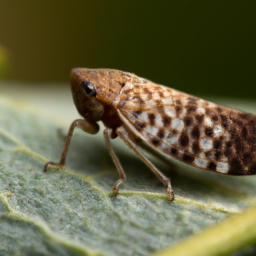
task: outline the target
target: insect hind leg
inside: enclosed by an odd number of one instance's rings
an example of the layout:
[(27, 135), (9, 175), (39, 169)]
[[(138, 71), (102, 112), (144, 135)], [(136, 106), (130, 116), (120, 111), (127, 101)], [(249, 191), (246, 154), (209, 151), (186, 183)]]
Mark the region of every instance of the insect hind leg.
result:
[(133, 150), (136, 155), (144, 162), (159, 179), (166, 185), (167, 185), (167, 192), (171, 201), (175, 200), (174, 199), (174, 193), (171, 184), (170, 178), (168, 178), (153, 165), (153, 163), (146, 158), (141, 151), (137, 148), (135, 144), (130, 138), (127, 132), (124, 128), (124, 127), (121, 126), (116, 129), (116, 131), (117, 135), (122, 139), (123, 139), (126, 144), (127, 144), (129, 148)]

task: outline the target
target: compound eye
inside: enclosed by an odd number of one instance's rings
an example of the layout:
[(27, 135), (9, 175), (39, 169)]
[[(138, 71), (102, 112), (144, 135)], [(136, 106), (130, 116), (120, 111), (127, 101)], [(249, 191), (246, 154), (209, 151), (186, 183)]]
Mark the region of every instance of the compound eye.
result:
[(83, 81), (81, 84), (82, 89), (86, 95), (91, 97), (96, 96), (97, 92), (96, 93), (96, 89), (93, 84), (88, 81)]

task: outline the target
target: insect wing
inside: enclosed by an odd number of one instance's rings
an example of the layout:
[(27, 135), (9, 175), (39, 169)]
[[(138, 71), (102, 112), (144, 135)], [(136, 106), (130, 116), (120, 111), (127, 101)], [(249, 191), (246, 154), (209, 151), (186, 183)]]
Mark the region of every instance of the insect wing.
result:
[[(247, 114), (246, 118), (242, 118), (244, 113), (239, 111), (230, 109), (180, 92), (151, 82), (135, 84), (126, 83), (121, 92), (118, 108), (127, 121), (136, 129), (136, 134), (142, 139), (157, 149), (186, 163), (197, 167), (225, 174), (232, 174), (236, 175), (251, 174), (255, 174), (256, 165), (255, 160), (248, 163), (248, 158), (252, 160), (252, 147), (240, 139), (242, 130), (246, 133), (247, 139), (252, 140), (256, 140), (256, 135), (252, 131), (253, 123), (256, 124), (256, 119), (254, 115)], [(243, 150), (243, 155), (241, 155), (241, 146)], [(247, 166), (244, 164), (247, 159)]]

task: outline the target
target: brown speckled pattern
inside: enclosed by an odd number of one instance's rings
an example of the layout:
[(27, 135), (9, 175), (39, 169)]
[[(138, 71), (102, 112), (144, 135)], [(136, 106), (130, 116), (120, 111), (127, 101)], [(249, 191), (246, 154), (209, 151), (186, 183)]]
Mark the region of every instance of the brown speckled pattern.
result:
[(140, 138), (166, 154), (170, 155), (183, 162), (200, 168), (225, 174), (240, 175), (245, 175), (256, 174), (256, 116), (221, 106), (148, 81), (132, 75), (124, 85), (119, 96), (116, 100), (115, 105), (125, 117), (130, 124), (135, 127)]

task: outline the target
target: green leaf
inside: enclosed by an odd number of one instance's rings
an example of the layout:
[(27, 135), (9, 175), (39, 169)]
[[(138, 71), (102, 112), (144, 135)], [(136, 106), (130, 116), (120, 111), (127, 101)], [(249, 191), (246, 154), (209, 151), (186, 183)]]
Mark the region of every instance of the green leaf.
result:
[[(170, 255), (189, 256), (203, 256), (207, 254), (207, 256), (224, 255), (228, 255), (233, 252), (242, 248), (246, 245), (253, 245), (256, 241), (256, 223), (255, 219), (256, 213), (256, 207), (254, 207), (241, 214), (237, 215), (211, 227), (199, 234), (194, 236), (179, 244), (169, 249), (166, 249), (160, 252), (155, 254), (155, 256), (166, 256)], [(255, 254), (255, 250), (252, 253), (253, 256)]]
[[(114, 199), (111, 195), (111, 188), (118, 178), (118, 174), (111, 160), (103, 140), (102, 131), (96, 136), (88, 135), (80, 131), (75, 132), (68, 154), (66, 171), (50, 170), (46, 173), (41, 172), (44, 165), (48, 160), (59, 161), (64, 142), (56, 133), (59, 128), (66, 133), (72, 118), (77, 119), (69, 91), (62, 89), (63, 91), (42, 88), (25, 90), (20, 87), (18, 91), (13, 88), (9, 92), (13, 99), (20, 97), (27, 101), (34, 102), (37, 106), (27, 105), (18, 101), (0, 97), (0, 255), (148, 255), (174, 245), (182, 247), (189, 256), (194, 250), (194, 244), (205, 249), (205, 255), (224, 255), (251, 244), (256, 240), (254, 232), (250, 232), (251, 236), (245, 236), (246, 230), (237, 225), (236, 235), (231, 239), (225, 240), (230, 249), (224, 252), (219, 250), (222, 240), (216, 237), (219, 232), (226, 232), (227, 236), (233, 233), (236, 222), (231, 219), (224, 229), (217, 224), (230, 216), (234, 216), (256, 203), (256, 177), (240, 177), (226, 176), (197, 169), (174, 161), (168, 165), (153, 159), (156, 164), (166, 175), (171, 177), (176, 199), (171, 204), (167, 199), (166, 188), (134, 154), (118, 138), (112, 141), (127, 175), (127, 182), (121, 185), (119, 195)], [(237, 108), (243, 108), (250, 112), (255, 112), (256, 105), (232, 104), (225, 101), (225, 105), (232, 105)], [(247, 224), (256, 227), (254, 220), (255, 212), (249, 214)], [(197, 239), (192, 243), (182, 242), (186, 238)], [(207, 246), (207, 241), (216, 241), (214, 247)], [(162, 255), (177, 255), (168, 250)], [(207, 232), (198, 239), (196, 235), (201, 232)], [(245, 239), (237, 245), (243, 235)], [(7, 92), (8, 86), (1, 86)]]

